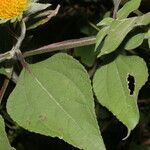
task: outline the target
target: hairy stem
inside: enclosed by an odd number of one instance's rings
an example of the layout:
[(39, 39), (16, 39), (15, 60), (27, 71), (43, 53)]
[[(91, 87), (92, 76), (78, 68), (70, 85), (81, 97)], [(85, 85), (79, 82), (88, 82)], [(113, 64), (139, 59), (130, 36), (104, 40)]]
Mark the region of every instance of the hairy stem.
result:
[(121, 2), (121, 0), (117, 0), (117, 2), (114, 2), (114, 7), (113, 14), (113, 18), (116, 19), (117, 17), (117, 12), (119, 8), (119, 6)]
[(26, 33), (26, 26), (24, 21), (22, 20), (20, 25), (21, 29), (21, 32), (20, 37), (19, 37), (17, 42), (15, 46), (14, 45), (14, 50), (16, 50), (20, 49), (22, 43), (25, 37)]
[(21, 21), (20, 27), (21, 25), (21, 31), (20, 36), (17, 41), (15, 45), (13, 46), (11, 50), (5, 53), (1, 54), (0, 55), (0, 63), (8, 59), (11, 59), (15, 57), (17, 55), (15, 54), (19, 52), (17, 51), (21, 51), (19, 50), (23, 41), (25, 37), (26, 31), (26, 27), (24, 21)]
[(7, 78), (5, 78), (2, 88), (0, 90), (0, 105), (1, 103), (3, 98), (6, 90), (8, 86), (9, 82), (9, 79)]
[(42, 47), (34, 50), (28, 51), (23, 53), (23, 56), (26, 57), (32, 56), (45, 53), (57, 51), (62, 50), (70, 49), (72, 48), (84, 46), (94, 44), (96, 43), (96, 38), (92, 36), (93, 37), (89, 37), (77, 39), (68, 40), (60, 42), (55, 43), (45, 46)]

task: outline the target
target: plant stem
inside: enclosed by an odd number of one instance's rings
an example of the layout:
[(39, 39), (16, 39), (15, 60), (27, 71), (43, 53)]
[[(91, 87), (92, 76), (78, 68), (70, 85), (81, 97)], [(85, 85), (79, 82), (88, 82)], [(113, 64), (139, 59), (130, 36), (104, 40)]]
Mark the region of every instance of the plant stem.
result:
[(89, 37), (77, 39), (68, 40), (60, 42), (55, 43), (45, 46), (42, 47), (34, 50), (28, 51), (23, 53), (23, 56), (26, 57), (32, 56), (45, 53), (57, 51), (61, 50), (70, 49), (72, 48), (84, 46), (94, 44), (96, 43), (96, 38), (92, 36), (93, 37)]
[(8, 86), (9, 82), (9, 79), (7, 78), (5, 78), (2, 88), (0, 90), (0, 105), (1, 103), (3, 98), (6, 90)]
[(15, 54), (19, 52), (17, 51), (21, 51), (19, 50), (22, 43), (25, 37), (26, 31), (26, 27), (24, 21), (21, 21), (21, 32), (20, 36), (17, 41), (17, 43), (13, 46), (11, 50), (5, 53), (1, 54), (0, 55), (0, 63), (8, 59), (11, 59), (15, 57), (17, 55)]
[(26, 33), (26, 28), (25, 23), (22, 19), (20, 26), (21, 28), (21, 32), (20, 37), (19, 37), (17, 42), (13, 49), (16, 50), (20, 49), (20, 47), (25, 37)]
[(119, 8), (119, 6), (121, 2), (121, 0), (119, 0), (115, 3), (114, 4), (113, 17), (115, 20), (117, 17), (117, 12)]
[[(42, 47), (34, 50), (28, 51), (23, 53), (23, 57), (25, 58), (26, 57), (32, 56), (45, 53), (57, 51), (68, 49), (71, 49), (72, 48), (84, 46), (94, 44), (96, 43), (96, 37), (92, 36), (91, 37), (87, 37), (78, 39), (73, 39), (60, 42), (55, 43), (48, 45)], [(14, 57), (13, 54), (14, 56), (14, 49), (15, 51), (19, 50), (20, 45), (22, 42), (24, 38), (25, 34), (25, 28), (23, 23), (22, 25), (23, 27), (21, 36), (20, 37), (20, 38), (16, 44), (13, 48), (11, 48), (13, 49), (3, 54), (0, 54), (0, 63), (8, 59), (10, 59)]]
[(11, 55), (9, 50), (8, 52), (1, 54), (0, 55), (0, 63), (8, 59), (11, 59)]
[(89, 25), (95, 29), (96, 31), (100, 31), (100, 30), (96, 25), (91, 22), (89, 22)]

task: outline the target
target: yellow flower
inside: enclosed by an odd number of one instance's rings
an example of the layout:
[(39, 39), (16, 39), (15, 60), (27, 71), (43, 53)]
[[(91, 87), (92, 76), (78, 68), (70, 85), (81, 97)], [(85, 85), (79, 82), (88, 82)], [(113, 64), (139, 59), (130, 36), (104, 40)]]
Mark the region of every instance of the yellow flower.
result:
[(20, 17), (23, 13), (23, 12), (27, 10), (28, 5), (28, 1), (30, 0), (0, 0), (0, 19), (12, 20), (13, 19)]

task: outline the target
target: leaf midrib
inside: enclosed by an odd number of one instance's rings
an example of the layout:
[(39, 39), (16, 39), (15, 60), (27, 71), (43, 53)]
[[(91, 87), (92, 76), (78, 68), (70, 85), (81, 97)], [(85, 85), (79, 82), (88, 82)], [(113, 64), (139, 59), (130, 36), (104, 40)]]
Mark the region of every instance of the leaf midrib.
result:
[[(38, 84), (43, 90), (44, 91), (45, 91), (50, 98), (55, 102), (58, 107), (60, 107), (61, 110), (66, 114), (67, 114), (67, 115), (78, 127), (81, 131), (81, 132), (86, 133), (85, 135), (87, 138), (91, 143), (96, 143), (94, 141), (90, 141), (92, 140), (88, 137), (89, 133), (85, 132), (84, 129), (85, 128), (80, 127), (78, 123), (77, 123), (75, 119), (74, 121), (74, 118), (68, 113), (66, 111), (56, 100), (53, 96), (53, 95), (49, 93), (49, 92), (38, 79), (33, 73), (33, 71), (31, 75), (32, 75), (32, 76)], [(97, 130), (98, 132), (100, 131), (98, 130)]]

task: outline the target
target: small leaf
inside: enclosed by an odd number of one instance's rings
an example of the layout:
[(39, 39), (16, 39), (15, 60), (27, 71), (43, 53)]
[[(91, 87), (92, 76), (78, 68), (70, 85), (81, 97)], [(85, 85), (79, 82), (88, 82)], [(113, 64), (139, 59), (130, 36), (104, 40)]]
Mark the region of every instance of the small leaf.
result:
[(105, 18), (96, 25), (98, 26), (110, 26), (111, 24), (114, 20), (113, 18), (108, 17), (106, 18)]
[(56, 55), (45, 61), (35, 64), (29, 66), (32, 73), (23, 70), (21, 74), (17, 85), (13, 92), (8, 99), (7, 108), (10, 115), (19, 125), (28, 130), (49, 136), (56, 137), (56, 136), (77, 147), (81, 149), (92, 150), (94, 149), (99, 150), (106, 150), (102, 140), (96, 118), (94, 107), (94, 103), (92, 89), (88, 74), (86, 72), (81, 64), (70, 56), (65, 54), (56, 54)]
[(145, 33), (139, 33), (135, 35), (128, 40), (125, 46), (126, 51), (127, 50), (131, 50), (134, 49), (138, 47), (142, 44), (145, 37)]
[(15, 149), (11, 147), (8, 140), (5, 130), (4, 120), (3, 120), (1, 116), (0, 117), (0, 150), (13, 150)]
[(118, 19), (122, 19), (127, 18), (129, 14), (135, 10), (137, 10), (139, 7), (141, 3), (141, 0), (131, 0), (128, 2), (118, 11), (117, 16)]
[[(97, 70), (94, 77), (93, 82), (94, 91), (98, 100), (101, 104), (107, 108), (125, 125), (126, 125), (129, 131), (135, 128), (139, 120), (139, 111), (137, 105), (137, 98), (139, 90), (142, 86), (146, 82), (148, 77), (148, 73), (146, 65), (142, 59), (136, 56), (118, 56), (114, 61), (104, 66)], [(133, 78), (134, 80), (132, 92), (131, 90), (128, 82), (129, 76)]]
[(148, 13), (147, 13), (141, 16), (137, 17), (136, 18), (135, 27), (139, 26), (146, 25), (150, 24), (150, 12)]
[(96, 41), (95, 50), (96, 52), (98, 50), (99, 46), (109, 31), (109, 27), (105, 27), (101, 29), (98, 33), (96, 37)]
[(90, 67), (94, 64), (96, 57), (94, 50), (95, 49), (95, 45), (90, 45), (86, 46), (75, 48), (75, 56), (80, 57), (81, 57), (81, 61), (86, 65)]
[(116, 50), (125, 37), (132, 29), (136, 19), (135, 17), (134, 19), (122, 20), (121, 21), (117, 20), (113, 22), (111, 26), (108, 34), (106, 38), (105, 39), (103, 46), (101, 50), (101, 53), (97, 56), (99, 57), (105, 54), (107, 54), (114, 51), (115, 50)]
[[(133, 17), (126, 19), (118, 20), (114, 20), (111, 24), (109, 28), (110, 28), (108, 33), (105, 35), (106, 37), (104, 41), (104, 43), (102, 47), (101, 46), (99, 50), (97, 50), (101, 53), (97, 56), (99, 57), (105, 54), (111, 53), (112, 52), (116, 50), (124, 39), (129, 32), (136, 27), (144, 25), (148, 25), (150, 22), (150, 13), (148, 13), (144, 15), (139, 17)], [(98, 48), (101, 41), (98, 43), (96, 43), (96, 45)]]

